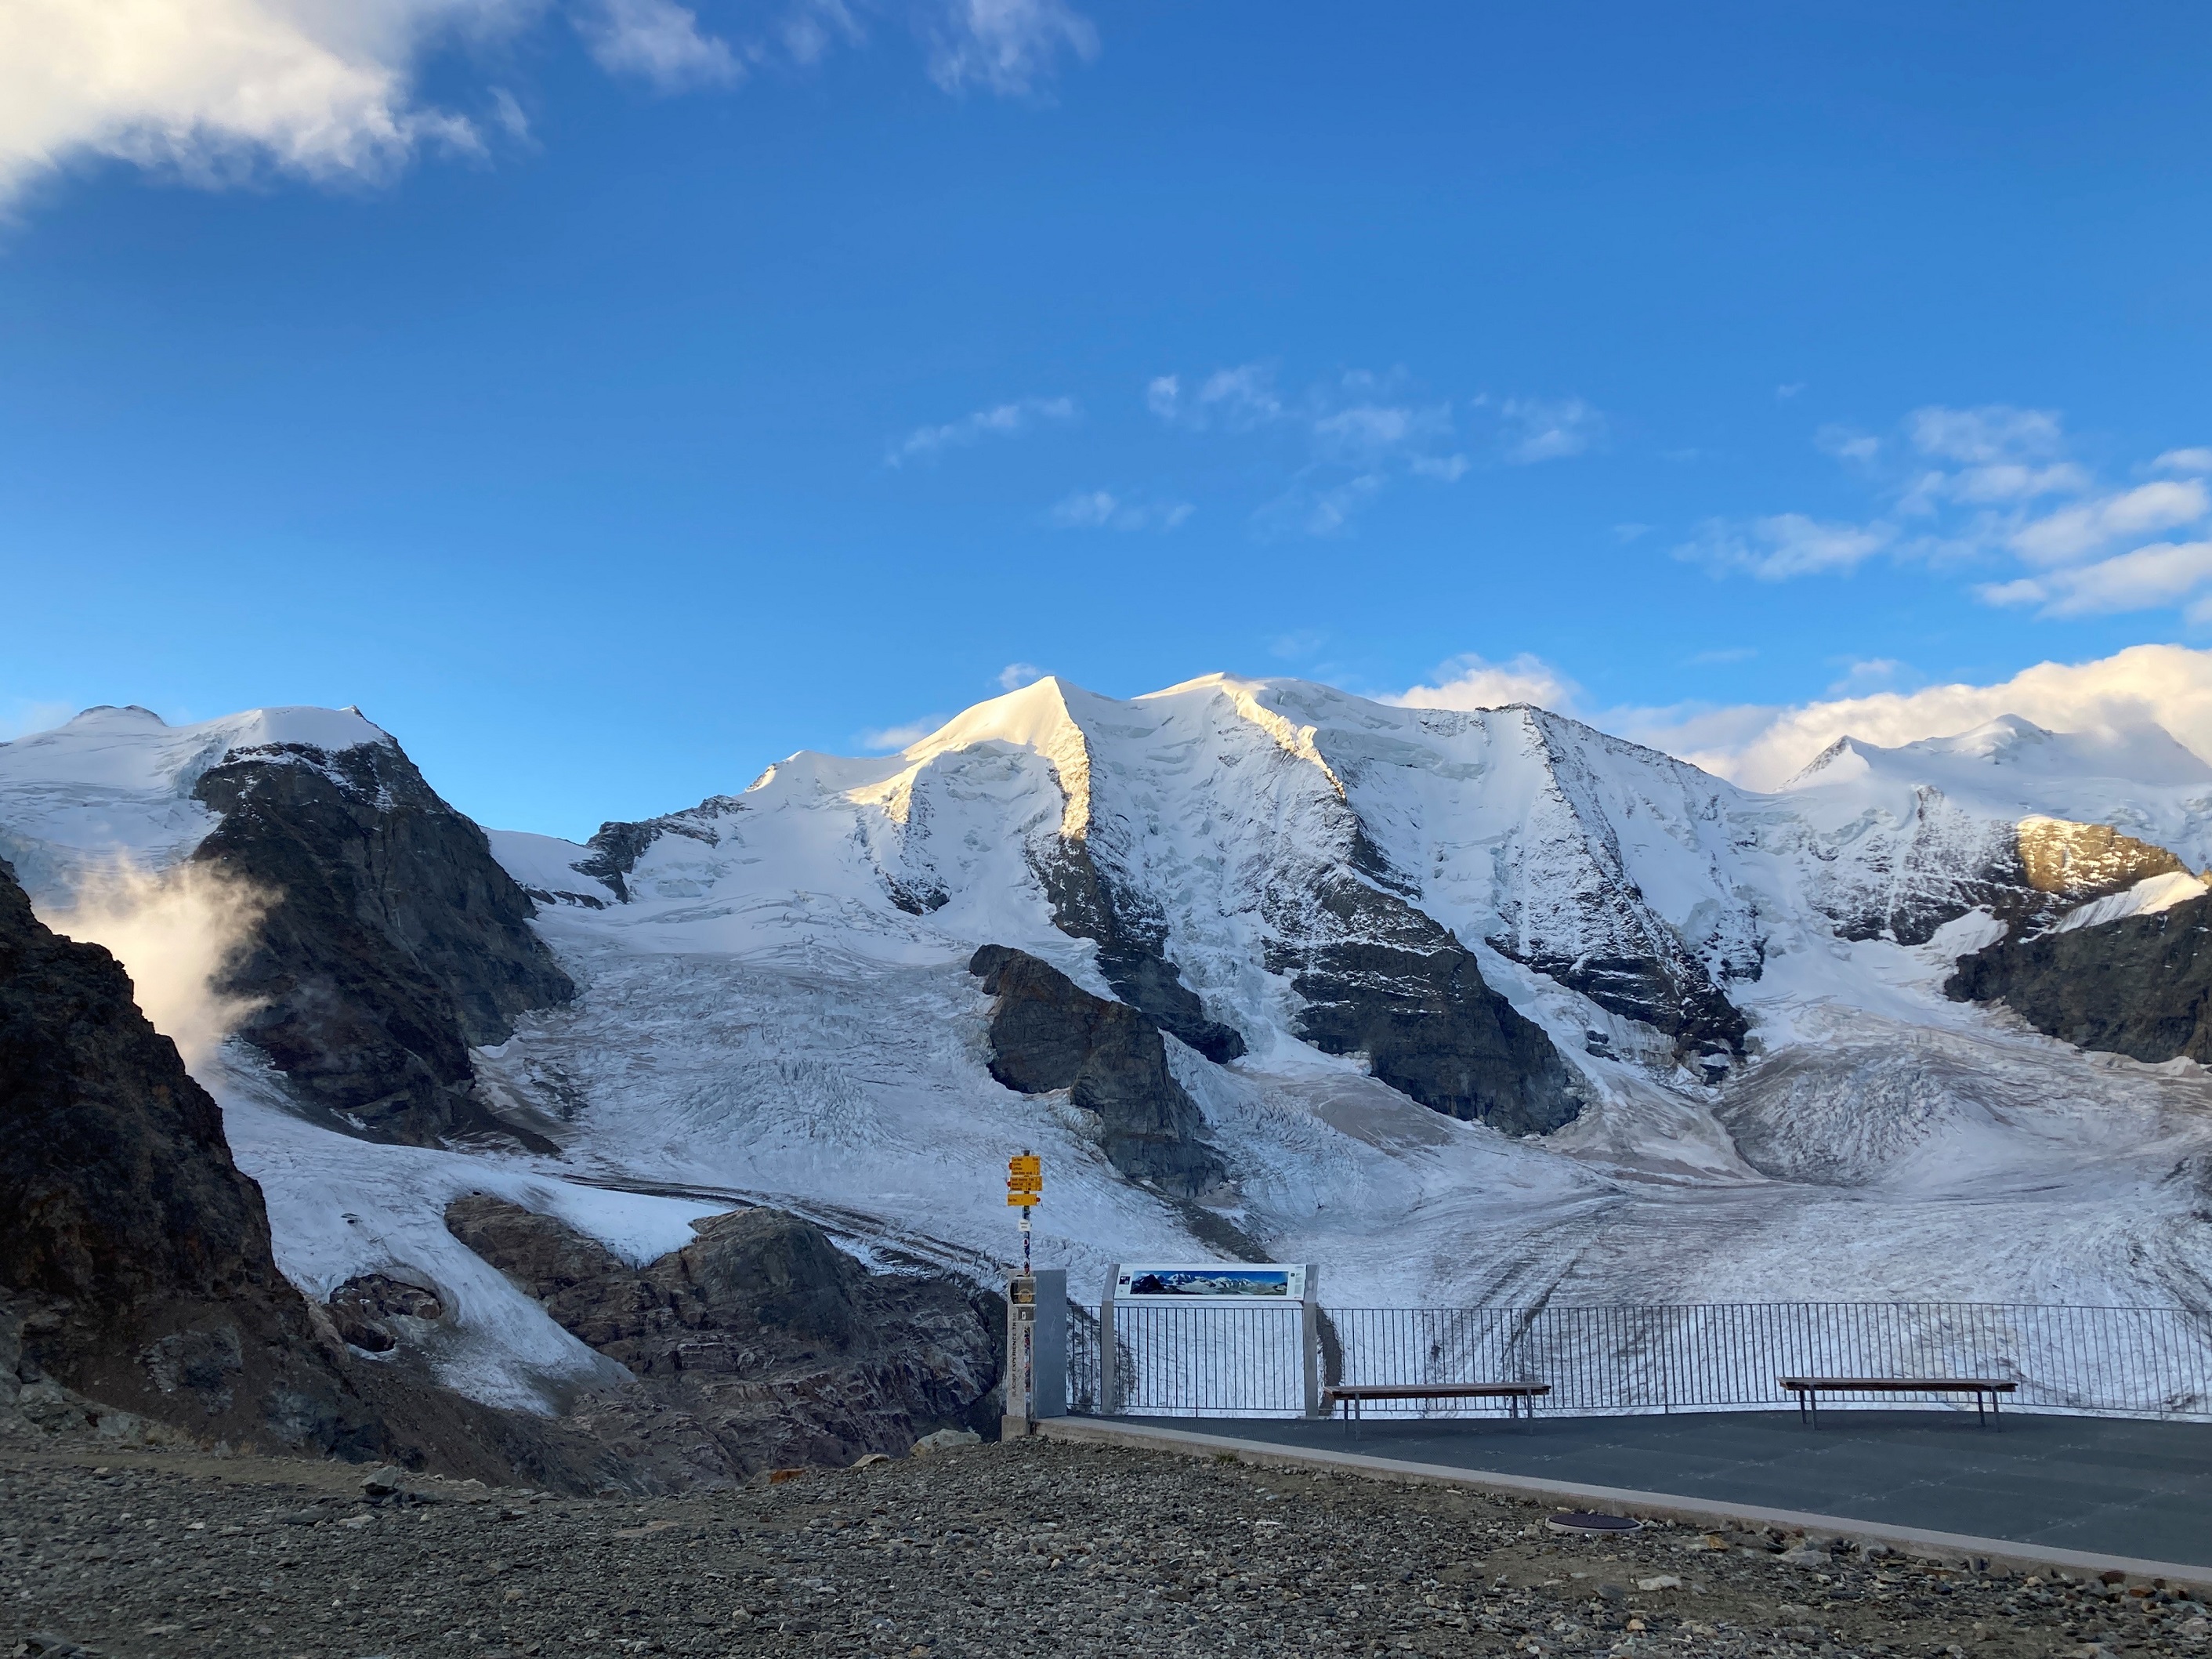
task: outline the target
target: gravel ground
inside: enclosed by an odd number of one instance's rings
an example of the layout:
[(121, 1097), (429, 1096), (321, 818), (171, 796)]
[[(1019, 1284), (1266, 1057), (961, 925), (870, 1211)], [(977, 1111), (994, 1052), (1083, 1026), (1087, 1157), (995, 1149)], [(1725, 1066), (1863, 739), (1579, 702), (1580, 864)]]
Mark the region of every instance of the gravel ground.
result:
[(1544, 1508), (1452, 1489), (1030, 1440), (787, 1478), (706, 1497), (579, 1500), (406, 1477), (398, 1491), (365, 1492), (359, 1467), (181, 1453), (9, 1449), (0, 1454), (0, 1644), (19, 1656), (374, 1656), (828, 1654), (1032, 1656), (1287, 1654), (2028, 1655), (2205, 1651), (2204, 1608), (2154, 1586), (2072, 1583), (1819, 1547), (1826, 1540), (1655, 1525), (1623, 1541), (1586, 1541), (1547, 1532)]

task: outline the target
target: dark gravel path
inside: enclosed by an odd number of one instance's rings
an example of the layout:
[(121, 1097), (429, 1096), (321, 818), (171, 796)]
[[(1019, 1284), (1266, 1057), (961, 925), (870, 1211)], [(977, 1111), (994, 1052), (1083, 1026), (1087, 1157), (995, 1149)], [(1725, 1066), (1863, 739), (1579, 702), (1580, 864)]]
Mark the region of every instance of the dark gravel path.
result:
[(1559, 1538), (1543, 1528), (1544, 1509), (1452, 1490), (1032, 1441), (831, 1472), (697, 1498), (574, 1500), (415, 1480), (371, 1501), (357, 1467), (163, 1453), (82, 1455), (40, 1448), (0, 1451), (0, 1653), (236, 1656), (717, 1655), (870, 1653), (909, 1656), (1271, 1654), (2029, 1655), (2205, 1650), (2204, 1609), (2149, 1587), (2064, 1583), (1818, 1549), (1819, 1540), (1655, 1527), (1618, 1544)]

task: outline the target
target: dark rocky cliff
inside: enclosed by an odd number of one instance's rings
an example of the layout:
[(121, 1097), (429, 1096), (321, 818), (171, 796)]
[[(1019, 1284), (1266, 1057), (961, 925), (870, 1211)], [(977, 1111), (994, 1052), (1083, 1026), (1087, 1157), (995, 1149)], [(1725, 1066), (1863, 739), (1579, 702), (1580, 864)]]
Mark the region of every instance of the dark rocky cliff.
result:
[(1335, 876), (1314, 892), (1290, 896), (1300, 916), (1279, 927), (1267, 968), (1287, 976), (1305, 1005), (1296, 1030), (1301, 1037), (1331, 1054), (1365, 1054), (1373, 1076), (1432, 1109), (1516, 1133), (1549, 1132), (1575, 1119), (1582, 1108), (1572, 1075), (1547, 1035), (1485, 983), (1476, 959), (1448, 930), (1400, 898), (1346, 876)]
[(1061, 837), (1032, 863), (1052, 909), (1055, 926), (1073, 937), (1094, 940), (1099, 971), (1121, 1001), (1141, 1011), (1152, 1023), (1217, 1063), (1225, 1063), (1246, 1053), (1246, 1042), (1234, 1028), (1207, 1017), (1200, 998), (1183, 982), (1177, 965), (1164, 955), (1167, 926), (1156, 904), (1145, 904), (1133, 889), (1108, 877), (1084, 842)]
[(2154, 913), (2041, 937), (2003, 939), (1961, 958), (1945, 990), (1954, 1000), (2004, 1003), (2039, 1030), (2079, 1047), (2114, 1052), (2153, 1063), (2184, 1056), (2203, 1062), (2212, 1061), (2212, 895)]
[(192, 856), (249, 883), (272, 901), (251, 953), (236, 966), (225, 989), (260, 1003), (240, 1034), (265, 1052), (302, 1095), (360, 1133), (420, 1145), (486, 1136), (547, 1144), (495, 1118), (477, 1097), (468, 1048), (504, 1042), (521, 1012), (569, 1001), (574, 988), (530, 927), (531, 902), (493, 859), (483, 831), (438, 797), (396, 744), (377, 742), (332, 753), (295, 744), (234, 751), (200, 779), (194, 793), (223, 819)]
[(129, 977), (104, 949), (58, 937), (38, 921), (8, 865), (0, 862), (0, 1405), (51, 1429), (159, 1425), (194, 1438), (402, 1461), (411, 1465), (587, 1490), (622, 1476), (621, 1466), (587, 1443), (536, 1421), (489, 1410), (383, 1368), (354, 1366), (330, 1327), (276, 1269), (261, 1190), (234, 1165), (217, 1107), (137, 1006)]
[(1029, 1094), (1069, 1089), (1073, 1104), (1097, 1116), (1100, 1143), (1115, 1170), (1131, 1179), (1149, 1182), (1180, 1196), (1194, 1195), (1220, 1180), (1218, 1155), (1203, 1140), (1203, 1115), (1169, 1072), (1161, 1031), (1139, 1009), (1092, 995), (1042, 959), (1010, 947), (988, 945), (976, 951), (969, 965), (994, 1001), (989, 1028), (992, 1074), (1000, 1084)]
[(629, 1369), (636, 1381), (588, 1392), (574, 1404), (568, 1419), (670, 1486), (730, 1484), (766, 1467), (850, 1462), (866, 1452), (902, 1453), (920, 1437), (944, 1426), (991, 1427), (1005, 1312), (999, 1298), (935, 1275), (870, 1273), (808, 1222), (772, 1209), (733, 1212), (696, 1224), (694, 1243), (635, 1268), (559, 1221), (488, 1195), (472, 1194), (449, 1205), (446, 1222), (455, 1236), (537, 1298), (565, 1329)]

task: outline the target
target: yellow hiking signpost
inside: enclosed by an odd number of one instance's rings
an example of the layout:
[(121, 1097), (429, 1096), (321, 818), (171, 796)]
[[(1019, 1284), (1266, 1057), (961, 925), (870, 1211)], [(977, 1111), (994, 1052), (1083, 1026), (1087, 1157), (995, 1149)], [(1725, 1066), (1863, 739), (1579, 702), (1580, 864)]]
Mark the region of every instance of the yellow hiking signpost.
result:
[(1036, 1284), (1031, 1264), (1031, 1211), (1042, 1199), (1042, 1158), (1027, 1149), (1007, 1160), (1006, 1204), (1018, 1208), (1023, 1250), (1022, 1273), (1009, 1284), (1007, 1399), (1004, 1424), (1008, 1432), (1024, 1434), (1033, 1431), (1035, 1419)]
[(1020, 1224), (1024, 1250), (1024, 1275), (1030, 1273), (1030, 1210), (1042, 1200), (1042, 1182), (1041, 1157), (1026, 1151), (1008, 1158), (1006, 1204), (1020, 1208)]

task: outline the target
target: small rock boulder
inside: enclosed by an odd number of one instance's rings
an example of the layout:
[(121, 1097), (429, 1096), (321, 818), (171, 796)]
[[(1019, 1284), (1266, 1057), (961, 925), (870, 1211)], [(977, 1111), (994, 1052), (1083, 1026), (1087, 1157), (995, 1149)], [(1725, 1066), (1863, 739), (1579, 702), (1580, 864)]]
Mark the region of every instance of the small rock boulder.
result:
[(975, 1431), (957, 1428), (945, 1428), (918, 1439), (910, 1449), (909, 1455), (926, 1458), (981, 1444), (981, 1436)]

